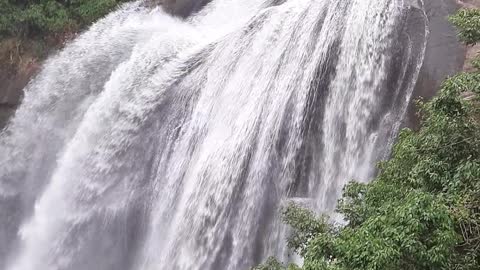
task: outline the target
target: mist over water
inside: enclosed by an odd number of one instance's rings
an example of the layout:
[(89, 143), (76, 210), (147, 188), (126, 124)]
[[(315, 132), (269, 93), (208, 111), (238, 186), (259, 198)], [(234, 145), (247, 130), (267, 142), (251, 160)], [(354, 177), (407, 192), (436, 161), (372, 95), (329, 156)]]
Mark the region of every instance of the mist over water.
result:
[(125, 5), (98, 22), (46, 62), (41, 72), (26, 88), (24, 101), (0, 137), (0, 269), (12, 270), (245, 270), (273, 254), (287, 261), (289, 257), (285, 244), (286, 230), (278, 216), (279, 207), (290, 199), (307, 200), (317, 212), (327, 212), (332, 210), (344, 184), (350, 180), (367, 181), (374, 176), (376, 162), (387, 157), (410, 99), (423, 59), (428, 29), (421, 3), (398, 0), (213, 0), (198, 13), (184, 20), (172, 17), (158, 8), (147, 8), (140, 2)]

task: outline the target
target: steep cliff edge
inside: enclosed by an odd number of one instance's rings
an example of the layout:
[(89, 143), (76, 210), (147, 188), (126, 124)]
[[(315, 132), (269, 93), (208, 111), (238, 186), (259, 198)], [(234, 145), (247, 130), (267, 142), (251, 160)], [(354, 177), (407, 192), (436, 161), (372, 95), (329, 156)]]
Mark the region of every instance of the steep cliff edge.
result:
[[(448, 20), (448, 16), (454, 13), (461, 5), (455, 1), (451, 0), (424, 0), (425, 11), (429, 21), (429, 36), (425, 53), (424, 63), (420, 72), (413, 96), (412, 100), (417, 100), (421, 98), (428, 100), (436, 94), (442, 82), (448, 77), (456, 73), (462, 69), (465, 61), (466, 50), (465, 46), (460, 43), (455, 29)], [(419, 117), (417, 114), (418, 109), (413, 101), (409, 106), (404, 125), (416, 129), (419, 125)]]
[[(429, 19), (430, 34), (425, 59), (416, 88), (414, 95), (415, 100), (420, 97), (431, 98), (436, 92), (441, 82), (448, 76), (462, 69), (465, 62), (465, 69), (469, 68), (468, 61), (464, 62), (465, 57), (470, 58), (478, 53), (478, 47), (471, 48), (466, 52), (465, 47), (459, 43), (454, 29), (447, 20), (447, 16), (455, 11), (460, 5), (467, 6), (479, 5), (480, 0), (464, 0), (458, 3), (453, 0), (425, 0), (426, 12)], [(66, 40), (71, 39), (74, 35), (69, 33), (51, 38), (41, 45), (48, 48), (38, 48), (37, 44), (22, 43), (18, 40), (13, 39), (0, 43), (0, 128), (4, 126), (7, 120), (21, 100), (22, 90), (31, 78), (37, 73), (42, 61), (49, 53), (62, 47)], [(202, 8), (209, 0), (194, 1), (190, 0), (153, 0), (149, 3), (164, 5), (164, 9), (172, 14), (182, 17), (186, 17)], [(404, 125), (414, 127), (418, 125), (418, 119), (415, 106), (411, 105)]]

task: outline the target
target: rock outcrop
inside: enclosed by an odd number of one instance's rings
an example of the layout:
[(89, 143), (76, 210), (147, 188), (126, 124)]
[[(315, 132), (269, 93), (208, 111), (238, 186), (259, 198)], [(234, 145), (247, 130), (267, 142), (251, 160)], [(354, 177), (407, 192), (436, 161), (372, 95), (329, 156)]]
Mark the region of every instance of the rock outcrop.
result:
[(29, 52), (32, 48), (28, 45), (22, 44), (17, 39), (11, 38), (12, 39), (3, 40), (0, 44), (0, 129), (3, 127), (9, 117), (15, 110), (21, 99), (23, 89), (32, 77), (38, 70), (40, 66), (37, 62), (37, 58)]
[[(424, 0), (425, 10), (429, 23), (429, 35), (424, 60), (414, 92), (412, 100), (417, 100), (421, 98), (427, 100), (433, 97), (437, 92), (442, 82), (448, 77), (462, 70), (465, 61), (466, 47), (459, 42), (456, 29), (452, 26), (448, 20), (448, 16), (454, 13), (460, 6), (455, 0)], [(418, 128), (420, 119), (418, 115), (418, 109), (413, 101), (408, 110), (404, 125), (414, 129)]]
[(187, 17), (193, 13), (197, 12), (198, 11), (206, 4), (212, 0), (155, 0), (157, 1), (153, 1), (163, 6), (165, 10), (174, 15), (182, 17)]

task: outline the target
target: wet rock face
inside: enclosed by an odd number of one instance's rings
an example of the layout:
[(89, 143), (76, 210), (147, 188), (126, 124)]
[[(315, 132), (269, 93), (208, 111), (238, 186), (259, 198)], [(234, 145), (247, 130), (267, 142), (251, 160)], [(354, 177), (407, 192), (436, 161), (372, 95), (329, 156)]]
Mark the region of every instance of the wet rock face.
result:
[[(12, 65), (4, 65), (0, 66), (0, 131), (6, 123), (9, 117), (13, 114), (21, 99), (22, 95), (22, 90), (33, 76), (37, 73), (40, 67), (36, 62), (36, 59), (29, 55), (23, 55), (21, 63), (16, 63)], [(10, 60), (0, 59), (1, 64), (4, 64)], [(5, 54), (0, 52), (0, 54), (5, 55)]]
[(165, 10), (173, 15), (183, 17), (187, 17), (192, 14), (198, 11), (211, 0), (157, 0), (152, 2), (159, 4), (163, 6)]
[(3, 104), (0, 104), (0, 129), (6, 124), (10, 116), (14, 113), (16, 105), (14, 106), (7, 105)]
[[(423, 65), (421, 69), (412, 100), (416, 100), (421, 97), (428, 100), (436, 94), (442, 82), (448, 77), (462, 70), (466, 52), (465, 47), (459, 42), (455, 28), (449, 23), (447, 17), (452, 14), (459, 8), (459, 4), (454, 0), (424, 0), (426, 14), (428, 18), (429, 35)], [(418, 110), (412, 102), (408, 110), (407, 116), (404, 122), (405, 126), (416, 129), (420, 123), (417, 113)]]

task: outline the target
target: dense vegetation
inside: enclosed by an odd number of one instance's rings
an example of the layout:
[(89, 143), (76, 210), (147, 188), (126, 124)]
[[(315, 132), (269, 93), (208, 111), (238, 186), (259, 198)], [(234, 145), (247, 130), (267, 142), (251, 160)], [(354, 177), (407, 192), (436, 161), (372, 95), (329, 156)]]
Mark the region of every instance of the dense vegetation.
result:
[(17, 36), (28, 37), (32, 36), (45, 35), (62, 32), (70, 32), (75, 31), (88, 24), (96, 20), (107, 13), (121, 2), (125, 2), (125, 0), (0, 0), (0, 35), (4, 37), (7, 36)]
[(61, 48), (65, 42), (74, 37), (77, 33), (115, 8), (121, 3), (128, 0), (0, 0), (0, 81), (5, 82), (0, 87), (13, 87), (10, 92), (20, 91), (32, 75), (38, 70), (40, 63), (51, 51)]
[(462, 9), (453, 16), (450, 17), (450, 21), (455, 25), (461, 30), (459, 35), (462, 41), (463, 41), (468, 45), (472, 45), (476, 43), (480, 40), (480, 9)]
[[(292, 205), (283, 210), (284, 220), (294, 231), (287, 244), (305, 260), (302, 267), (292, 264), (284, 265), (271, 257), (264, 265), (254, 268), (258, 270), (375, 270), (480, 270), (480, 120), (479, 116), (480, 66), (477, 60), (475, 72), (459, 74), (445, 81), (438, 96), (429, 102), (421, 104), (423, 121), (422, 127), (417, 133), (407, 129), (402, 131), (394, 148), (391, 159), (381, 164), (378, 176), (370, 184), (351, 183), (346, 186), (336, 210), (344, 216), (346, 226), (335, 224), (325, 216), (318, 217), (308, 210)], [(478, 10), (462, 10), (450, 19), (460, 30), (460, 38), (469, 45), (480, 41), (480, 14)]]

